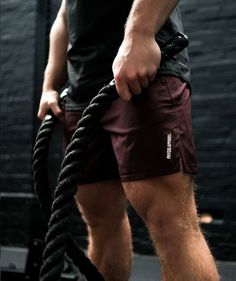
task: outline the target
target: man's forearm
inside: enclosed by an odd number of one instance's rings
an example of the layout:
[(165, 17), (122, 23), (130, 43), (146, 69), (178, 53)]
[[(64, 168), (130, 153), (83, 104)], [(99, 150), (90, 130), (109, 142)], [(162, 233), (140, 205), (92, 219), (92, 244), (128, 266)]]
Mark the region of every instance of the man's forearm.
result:
[(134, 2), (127, 21), (125, 31), (125, 36), (132, 36), (136, 34), (140, 34), (143, 36), (154, 36), (160, 29), (164, 24), (168, 18), (170, 14), (177, 4), (178, 4), (179, 0), (134, 0)]
[(59, 14), (52, 27), (50, 35), (50, 46), (48, 62), (45, 72), (44, 76), (43, 91), (52, 90), (56, 90), (61, 87), (64, 82), (66, 81), (67, 77), (67, 71), (66, 66), (67, 58), (68, 36), (67, 25), (64, 16)]

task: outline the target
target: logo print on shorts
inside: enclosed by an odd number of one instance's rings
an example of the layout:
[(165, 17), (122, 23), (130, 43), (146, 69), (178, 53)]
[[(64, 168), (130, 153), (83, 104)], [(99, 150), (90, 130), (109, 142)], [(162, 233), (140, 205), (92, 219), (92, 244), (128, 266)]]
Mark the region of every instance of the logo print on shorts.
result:
[(173, 134), (169, 133), (167, 135), (167, 153), (166, 157), (167, 159), (171, 159), (172, 147), (172, 135)]

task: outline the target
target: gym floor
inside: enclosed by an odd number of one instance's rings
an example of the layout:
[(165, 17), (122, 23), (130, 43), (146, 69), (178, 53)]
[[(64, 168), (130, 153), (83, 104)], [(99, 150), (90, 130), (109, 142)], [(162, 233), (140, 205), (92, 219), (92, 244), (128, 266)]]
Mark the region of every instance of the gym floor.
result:
[[(131, 277), (129, 281), (156, 281), (161, 280), (160, 270), (160, 266), (159, 262), (157, 258), (153, 256), (138, 255), (134, 255), (132, 272)], [(221, 277), (221, 281), (236, 281), (236, 261), (232, 262), (218, 261), (217, 263)], [(5, 275), (3, 271), (0, 275), (0, 281), (25, 281), (24, 274), (6, 274)], [(71, 272), (72, 273), (62, 273), (62, 281), (71, 281), (77, 280), (76, 274)], [(86, 279), (81, 276), (80, 281), (86, 281)], [(38, 280), (33, 280), (36, 281)]]
[[(154, 256), (136, 255), (134, 257), (133, 264), (133, 268), (131, 277), (130, 281), (154, 281), (161, 280), (159, 261)], [(236, 281), (236, 261), (234, 262), (228, 262), (218, 261), (217, 263), (222, 280), (220, 281)]]

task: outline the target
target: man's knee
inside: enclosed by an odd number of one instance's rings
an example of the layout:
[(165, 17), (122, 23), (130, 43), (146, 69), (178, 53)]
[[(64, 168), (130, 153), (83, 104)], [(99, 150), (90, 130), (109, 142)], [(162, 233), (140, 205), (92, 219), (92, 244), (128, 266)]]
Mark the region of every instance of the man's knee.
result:
[(153, 213), (150, 209), (150, 215), (146, 219), (146, 224), (152, 238), (154, 240), (158, 243), (166, 244), (175, 242), (177, 240), (181, 241), (181, 240), (186, 238), (189, 235), (195, 235), (200, 232), (200, 229), (197, 217), (189, 215), (189, 216), (184, 215), (184, 216), (178, 215), (180, 216), (166, 213), (162, 213), (162, 215), (155, 215), (155, 210)]
[(147, 226), (152, 237), (161, 241), (164, 240), (172, 240), (176, 234), (183, 235), (189, 231), (198, 231), (199, 227), (193, 189), (193, 184), (190, 176), (182, 173), (172, 175), (129, 183), (125, 186), (125, 190), (130, 201), (138, 213), (143, 219)]
[(154, 241), (164, 246), (167, 245), (174, 246), (174, 244), (178, 244), (185, 240), (189, 236), (195, 236), (199, 234), (200, 230), (197, 213), (191, 208), (187, 208), (187, 206), (185, 211), (174, 204), (173, 205), (165, 206), (162, 209), (158, 208), (159, 214), (155, 206), (150, 206), (145, 219), (148, 228), (151, 236)]
[(113, 210), (108, 210), (105, 208), (103, 209), (98, 211), (98, 213), (96, 214), (85, 209), (82, 210), (82, 214), (83, 218), (86, 223), (89, 230), (100, 230), (104, 232), (110, 231), (109, 232), (115, 231), (125, 220), (126, 218), (126, 211), (125, 209)]

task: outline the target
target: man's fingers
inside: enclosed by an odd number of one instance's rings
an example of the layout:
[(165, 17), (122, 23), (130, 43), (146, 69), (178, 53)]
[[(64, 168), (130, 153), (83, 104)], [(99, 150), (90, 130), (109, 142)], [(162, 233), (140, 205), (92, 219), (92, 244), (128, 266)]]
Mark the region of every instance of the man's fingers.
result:
[(129, 101), (132, 97), (132, 95), (136, 95), (141, 93), (142, 92), (142, 88), (147, 88), (150, 82), (147, 76), (146, 76), (135, 79), (126, 81), (127, 80), (121, 80), (117, 79), (116, 82), (116, 88), (119, 96), (125, 100)]
[(141, 93), (142, 89), (138, 80), (136, 79), (137, 80), (132, 80), (128, 82), (129, 87), (131, 91), (134, 95), (139, 94)]
[(143, 76), (145, 77), (141, 77), (139, 80), (139, 82), (142, 88), (147, 88), (149, 84), (149, 78), (148, 80), (147, 76)]
[(39, 110), (37, 115), (39, 119), (43, 121), (49, 110), (51, 110), (56, 117), (60, 120), (63, 121), (63, 113), (62, 111), (56, 102), (50, 102), (46, 107), (45, 103), (43, 106), (40, 106)]
[(123, 99), (127, 101), (129, 101), (131, 99), (132, 95), (131, 90), (130, 92), (129, 87), (126, 81), (117, 79), (118, 78), (115, 78), (116, 86), (117, 91), (119, 96)]
[(62, 111), (59, 106), (59, 95), (57, 91), (51, 90), (49, 91), (47, 91), (43, 92), (41, 99), (39, 108), (38, 113), (38, 118), (42, 120), (44, 120), (44, 119), (47, 114), (50, 109), (56, 117), (60, 120), (63, 121), (63, 117), (64, 115)]
[(43, 121), (46, 115), (47, 111), (44, 109), (42, 109), (40, 108), (37, 115), (39, 119)]
[(149, 83), (153, 82), (155, 79), (157, 72), (157, 67), (153, 67), (152, 72), (151, 70), (147, 76)]
[(62, 121), (63, 119), (63, 113), (59, 106), (58, 106), (57, 102), (54, 101), (54, 102), (49, 103), (49, 107), (57, 118)]

